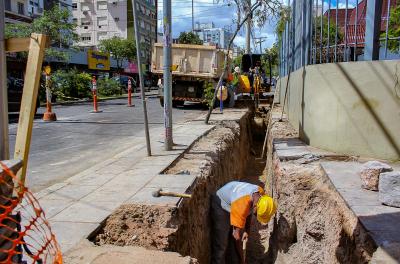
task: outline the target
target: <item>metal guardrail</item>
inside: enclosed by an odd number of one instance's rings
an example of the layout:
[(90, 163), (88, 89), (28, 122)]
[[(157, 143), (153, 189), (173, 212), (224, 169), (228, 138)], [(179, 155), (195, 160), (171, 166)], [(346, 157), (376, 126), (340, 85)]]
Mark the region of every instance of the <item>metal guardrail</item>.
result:
[(396, 21), (391, 19), (393, 12), (400, 4), (400, 0), (357, 0), (353, 1), (345, 0), (288, 0), (287, 5), (289, 9), (288, 19), (285, 25), (285, 29), (279, 38), (280, 44), (280, 75), (285, 76), (290, 71), (294, 71), (305, 65), (367, 60), (400, 59), (400, 36), (396, 36), (391, 30), (395, 25)]

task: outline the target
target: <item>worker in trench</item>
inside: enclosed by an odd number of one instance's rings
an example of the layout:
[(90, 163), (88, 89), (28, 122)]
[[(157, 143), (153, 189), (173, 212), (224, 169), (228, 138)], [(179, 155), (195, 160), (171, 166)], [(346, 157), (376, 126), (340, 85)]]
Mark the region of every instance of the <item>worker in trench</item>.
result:
[(276, 211), (277, 206), (272, 198), (264, 194), (264, 190), (260, 186), (248, 183), (236, 181), (233, 181), (226, 184), (222, 187), (212, 196), (211, 207), (212, 229), (212, 259), (211, 263), (215, 264), (234, 263), (246, 263), (243, 250), (243, 242), (249, 238), (249, 233), (253, 214), (261, 224), (267, 224)]

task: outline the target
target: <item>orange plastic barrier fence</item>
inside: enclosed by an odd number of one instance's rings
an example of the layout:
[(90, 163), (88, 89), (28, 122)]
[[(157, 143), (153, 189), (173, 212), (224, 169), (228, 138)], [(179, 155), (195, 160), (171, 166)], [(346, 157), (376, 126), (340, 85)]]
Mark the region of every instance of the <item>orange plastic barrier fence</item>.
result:
[(59, 246), (47, 220), (45, 214), (38, 201), (30, 191), (26, 188), (15, 188), (13, 183), (18, 182), (16, 175), (0, 161), (0, 165), (4, 171), (0, 178), (0, 263), (16, 263), (20, 264), (29, 263), (45, 264), (43, 263), (62, 264), (62, 255)]

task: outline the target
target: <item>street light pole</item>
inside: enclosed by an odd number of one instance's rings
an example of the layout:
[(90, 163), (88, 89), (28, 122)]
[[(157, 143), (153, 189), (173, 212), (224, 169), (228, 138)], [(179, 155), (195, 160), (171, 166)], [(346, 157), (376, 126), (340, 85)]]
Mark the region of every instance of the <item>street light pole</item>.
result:
[(194, 32), (194, 0), (192, 0), (192, 32)]
[(4, 4), (4, 0), (0, 0), (0, 160), (5, 160), (9, 159), (9, 145), (8, 122), (8, 110), (7, 79), (6, 66), (5, 43), (5, 31), (4, 33), (5, 24), (4, 17), (5, 19)]
[(163, 0), (163, 34), (164, 40), (163, 40), (164, 72), (163, 77), (164, 99), (164, 117), (165, 137), (164, 144), (165, 150), (172, 150), (173, 143), (172, 126), (172, 85), (171, 62), (171, 50), (172, 44), (171, 25), (172, 27), (171, 18), (171, 0)]
[(137, 12), (136, 0), (132, 0), (134, 23), (135, 36), (136, 44), (137, 58), (138, 68), (139, 78), (141, 93), (141, 97), (144, 117), (145, 133), (146, 140), (147, 154), (149, 156), (151, 156), (151, 148), (150, 141), (149, 128), (148, 121), (147, 108), (147, 104), (146, 97), (144, 89), (144, 84), (142, 68), (140, 46), (140, 37)]

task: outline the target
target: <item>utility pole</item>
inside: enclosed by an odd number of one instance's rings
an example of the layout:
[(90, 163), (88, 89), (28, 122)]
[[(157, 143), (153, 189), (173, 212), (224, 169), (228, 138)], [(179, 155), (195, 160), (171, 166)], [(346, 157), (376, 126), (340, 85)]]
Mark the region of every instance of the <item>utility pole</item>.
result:
[(7, 83), (6, 61), (5, 48), (5, 31), (4, 33), (5, 23), (4, 0), (0, 0), (0, 160), (5, 160), (9, 159), (9, 151), (8, 116), (8, 106)]
[[(251, 53), (250, 40), (251, 42), (251, 30), (252, 20), (252, 16), (251, 14), (247, 21), (246, 26), (246, 53), (249, 54)], [(250, 12), (251, 6), (251, 0), (247, 0), (247, 3), (246, 12)]]
[(140, 86), (141, 92), (141, 97), (144, 117), (145, 131), (147, 154), (149, 156), (151, 156), (151, 149), (149, 131), (148, 121), (147, 110), (147, 104), (146, 97), (144, 89), (144, 83), (142, 70), (140, 42), (139, 24), (138, 20), (137, 11), (136, 0), (132, 0), (133, 10), (134, 22), (135, 38), (136, 42), (137, 58), (139, 77)]
[(194, 0), (192, 0), (192, 32), (194, 32)]
[(171, 61), (171, 48), (172, 44), (171, 25), (172, 27), (171, 18), (171, 0), (163, 0), (163, 35), (164, 39), (163, 48), (163, 53), (164, 59), (163, 63), (164, 69), (163, 79), (164, 97), (164, 118), (165, 136), (164, 145), (166, 151), (172, 150), (173, 143), (172, 126), (172, 84)]
[(260, 45), (260, 54), (261, 54), (263, 53), (262, 48), (262, 43), (266, 41), (267, 37), (257, 37), (259, 38), (254, 37), (253, 36), (254, 40), (259, 40), (255, 42)]

